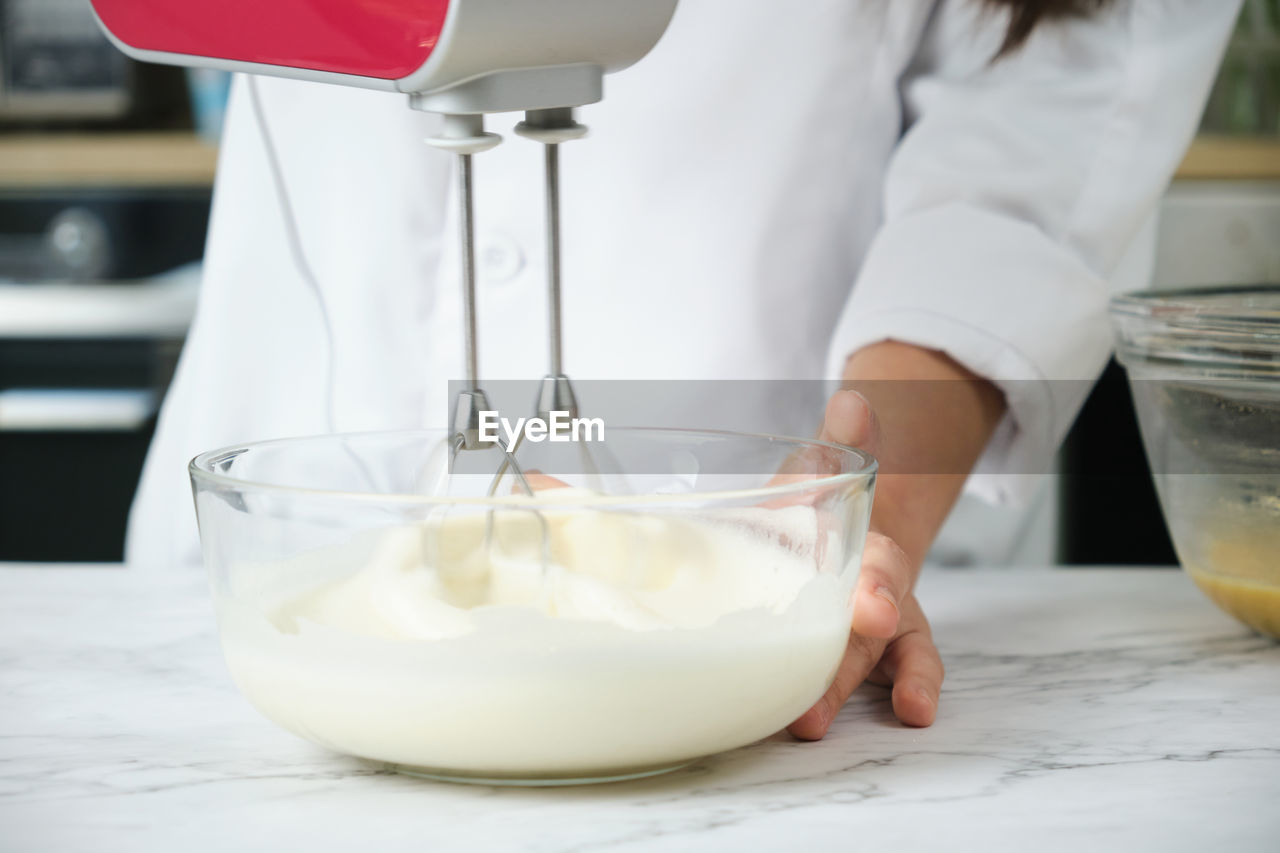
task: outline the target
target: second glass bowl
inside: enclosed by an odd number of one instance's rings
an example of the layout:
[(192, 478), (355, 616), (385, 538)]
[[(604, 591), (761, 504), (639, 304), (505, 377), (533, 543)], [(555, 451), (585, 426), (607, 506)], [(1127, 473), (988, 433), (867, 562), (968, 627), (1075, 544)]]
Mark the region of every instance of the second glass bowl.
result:
[(1256, 286), (1156, 291), (1118, 297), (1111, 306), (1119, 359), (1127, 368), (1145, 446), (1166, 521), (1181, 563), (1199, 586), (1218, 606), (1260, 632), (1280, 639), (1280, 286)]

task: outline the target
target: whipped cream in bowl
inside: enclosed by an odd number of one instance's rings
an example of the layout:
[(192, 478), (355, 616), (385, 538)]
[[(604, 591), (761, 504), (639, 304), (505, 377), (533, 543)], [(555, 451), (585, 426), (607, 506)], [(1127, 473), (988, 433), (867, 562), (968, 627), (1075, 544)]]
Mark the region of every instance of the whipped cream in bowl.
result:
[[(327, 748), (427, 776), (468, 781), (550, 784), (626, 778), (659, 772), (767, 737), (797, 718), (828, 689), (848, 641), (852, 594), (870, 512), (876, 463), (860, 451), (815, 442), (725, 433), (635, 429), (621, 439), (623, 464), (643, 455), (643, 474), (613, 478), (606, 490), (576, 486), (492, 498), (431, 472), (445, 435), (428, 431), (318, 437), (243, 445), (203, 454), (191, 463), (205, 561), (210, 572), (224, 653), (232, 676), (250, 703), (282, 727)], [(723, 470), (741, 446), (750, 460), (740, 471)], [(678, 478), (659, 470), (665, 457), (679, 461)]]

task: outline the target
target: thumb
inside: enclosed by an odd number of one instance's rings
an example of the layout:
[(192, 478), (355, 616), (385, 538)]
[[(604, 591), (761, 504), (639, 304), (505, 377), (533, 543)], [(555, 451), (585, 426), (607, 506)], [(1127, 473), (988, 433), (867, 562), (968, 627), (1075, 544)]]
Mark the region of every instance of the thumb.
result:
[(879, 451), (880, 437), (879, 424), (868, 400), (856, 391), (840, 390), (833, 394), (828, 402), (820, 435), (821, 440), (862, 449), (875, 455)]

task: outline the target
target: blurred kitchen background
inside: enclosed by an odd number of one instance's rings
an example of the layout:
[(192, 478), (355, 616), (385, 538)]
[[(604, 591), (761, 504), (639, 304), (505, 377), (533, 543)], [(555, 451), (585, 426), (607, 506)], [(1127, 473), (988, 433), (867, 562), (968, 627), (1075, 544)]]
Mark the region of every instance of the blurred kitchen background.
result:
[[(125, 520), (155, 419), (194, 308), (228, 78), (223, 73), (141, 65), (119, 54), (99, 32), (85, 0), (0, 0), (0, 561), (118, 562), (122, 558)], [(1280, 282), (1280, 0), (1247, 0), (1205, 116), (1203, 127), (1162, 207), (1117, 282), (1117, 289)], [(1059, 476), (1047, 479), (1032, 506), (1013, 511), (964, 500), (934, 550), (934, 560), (947, 564), (1173, 564), (1175, 560), (1151, 487), (1123, 373), (1114, 364), (1099, 383), (1059, 456)]]

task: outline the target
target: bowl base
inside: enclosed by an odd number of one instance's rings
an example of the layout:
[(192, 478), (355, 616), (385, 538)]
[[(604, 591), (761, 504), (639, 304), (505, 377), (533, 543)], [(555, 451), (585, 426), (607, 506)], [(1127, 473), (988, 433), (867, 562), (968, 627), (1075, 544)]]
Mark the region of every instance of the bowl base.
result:
[(528, 787), (551, 787), (596, 784), (629, 781), (661, 775), (686, 767), (693, 762), (683, 762), (674, 764), (595, 775), (590, 774), (540, 777), (515, 775), (511, 776), (474, 774), (454, 770), (417, 767), (393, 764), (389, 765), (390, 769), (409, 776), (443, 782), (491, 786)]
[(1266, 584), (1246, 578), (1240, 578), (1202, 571), (1188, 567), (1187, 572), (1203, 593), (1225, 612), (1262, 635), (1280, 640), (1280, 584)]

